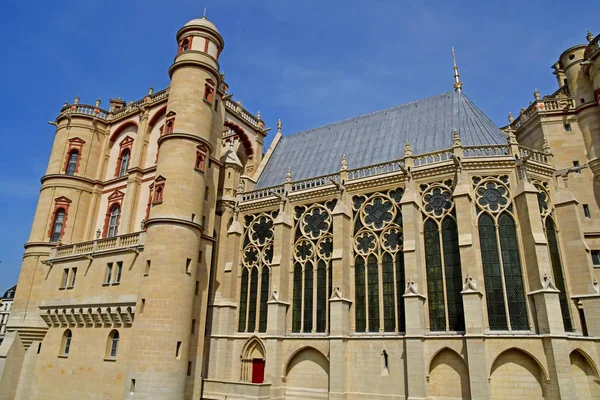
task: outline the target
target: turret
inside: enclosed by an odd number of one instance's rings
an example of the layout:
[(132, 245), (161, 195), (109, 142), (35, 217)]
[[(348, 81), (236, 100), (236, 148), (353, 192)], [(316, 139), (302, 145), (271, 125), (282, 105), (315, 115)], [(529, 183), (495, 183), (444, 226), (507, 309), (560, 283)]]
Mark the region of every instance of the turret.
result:
[(19, 321), (13, 328), (19, 328), (21, 335), (29, 335), (33, 340), (41, 329), (45, 330), (46, 326), (39, 317), (39, 298), (47, 271), (42, 263), (48, 258), (51, 249), (60, 243), (74, 243), (90, 239), (94, 229), (92, 218), (86, 218), (93, 203), (94, 193), (94, 180), (99, 178), (106, 125), (107, 112), (100, 107), (100, 99), (93, 105), (81, 104), (78, 95), (71, 104), (65, 102), (58, 117), (50, 124), (57, 127), (46, 173), (41, 179), (42, 185), (29, 239), (25, 246), (25, 251), (18, 284), (19, 289), (15, 298), (11, 321)]
[[(223, 125), (224, 108), (222, 101), (221, 78), (217, 59), (224, 46), (223, 40), (214, 24), (203, 18), (190, 21), (177, 32), (177, 56), (168, 71), (171, 79), (165, 126), (162, 136), (158, 140), (159, 154), (149, 219), (144, 223), (147, 231), (145, 253), (148, 274), (141, 279), (137, 305), (139, 312), (133, 330), (133, 354), (126, 384), (126, 398), (183, 399), (186, 388), (195, 387), (201, 376), (204, 327), (206, 305), (210, 270), (210, 256), (213, 243), (212, 215), (214, 215), (215, 197), (207, 194), (216, 192), (220, 162), (213, 157), (219, 148)], [(197, 321), (193, 330), (196, 334), (190, 335), (193, 321)]]
[[(597, 106), (597, 101), (595, 97), (593, 82), (593, 76), (590, 76), (590, 65), (594, 65), (592, 60), (588, 59), (593, 55), (589, 48), (593, 47), (591, 42), (589, 46), (584, 44), (572, 47), (563, 52), (560, 57), (559, 61), (566, 76), (569, 92), (576, 102), (575, 110), (585, 143), (588, 159), (588, 163), (596, 179), (600, 179), (600, 113)], [(596, 83), (600, 85), (600, 78), (596, 78)]]

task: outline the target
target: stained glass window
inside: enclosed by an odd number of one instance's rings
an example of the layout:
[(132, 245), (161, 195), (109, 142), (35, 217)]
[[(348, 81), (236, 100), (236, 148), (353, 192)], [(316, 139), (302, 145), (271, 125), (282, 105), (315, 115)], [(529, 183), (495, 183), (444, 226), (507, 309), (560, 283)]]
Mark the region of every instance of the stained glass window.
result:
[(461, 290), (462, 292), (462, 277), (457, 225), (453, 218), (446, 217), (442, 224), (442, 236), (444, 260), (444, 267), (446, 283), (446, 287), (448, 322), (448, 329), (452, 331), (465, 331), (463, 304)]
[(257, 297), (258, 275), (258, 269), (254, 266), (251, 271), (250, 280), (248, 312), (248, 317), (247, 332), (254, 332), (256, 324), (256, 313)]
[(378, 332), (380, 324), (379, 315), (379, 283), (378, 279), (379, 273), (377, 260), (375, 256), (371, 255), (368, 259), (367, 272), (368, 302), (368, 328), (370, 332)]
[(238, 331), (243, 333), (246, 329), (246, 321), (247, 305), (248, 283), (248, 269), (243, 267), (242, 272), (240, 301), (239, 314)]
[(396, 327), (396, 318), (394, 288), (394, 268), (392, 256), (388, 253), (383, 255), (382, 270), (383, 300), (384, 322), (384, 331), (389, 332), (394, 332)]
[(356, 332), (366, 332), (366, 307), (365, 284), (365, 272), (364, 261), (362, 257), (358, 257), (356, 260), (355, 269), (355, 328)]
[(435, 331), (442, 331), (446, 329), (444, 292), (439, 235), (437, 225), (433, 220), (428, 220), (425, 224), (424, 231), (424, 235), (426, 254), (426, 268), (428, 295), (430, 330)]
[(557, 235), (553, 220), (549, 216), (546, 220), (545, 225), (552, 267), (552, 272), (556, 288), (560, 291), (559, 298), (563, 322), (565, 331), (569, 332), (573, 331), (572, 323), (569, 308), (569, 300), (567, 295), (566, 284), (563, 272)]
[(317, 323), (316, 332), (325, 332), (326, 328), (327, 316), (327, 271), (325, 263), (323, 260), (319, 260), (317, 268), (317, 298), (316, 296), (317, 304)]
[(301, 265), (297, 263), (294, 268), (293, 281), (293, 300), (292, 323), (292, 332), (300, 332), (301, 328), (302, 299), (302, 278), (303, 274)]
[(311, 332), (313, 325), (313, 266), (309, 261), (305, 266), (304, 273), (304, 302), (303, 325), (303, 332)]
[(269, 295), (269, 268), (265, 266), (262, 267), (261, 280), (260, 305), (259, 326), (259, 332), (266, 332), (267, 325), (267, 321), (268, 307), (267, 303)]

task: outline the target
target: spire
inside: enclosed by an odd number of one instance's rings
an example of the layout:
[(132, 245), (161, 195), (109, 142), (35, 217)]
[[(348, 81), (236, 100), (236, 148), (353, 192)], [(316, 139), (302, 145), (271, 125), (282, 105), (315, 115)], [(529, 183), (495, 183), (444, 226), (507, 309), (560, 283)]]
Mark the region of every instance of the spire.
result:
[(285, 178), (285, 182), (287, 183), (292, 182), (292, 178), (291, 169), (292, 168), (288, 167), (287, 172)]
[(342, 171), (346, 171), (348, 169), (347, 158), (345, 152), (342, 156), (341, 160), (340, 169)]
[(282, 129), (282, 123), (281, 119), (278, 119), (277, 125), (277, 129), (278, 133), (281, 133)]
[(206, 12), (207, 8), (205, 7), (204, 6), (204, 11), (202, 19), (206, 19)]
[(460, 93), (462, 90), (463, 82), (460, 81), (458, 69), (456, 59), (454, 48), (453, 46), (452, 49), (452, 53), (454, 64), (454, 79), (455, 81), (453, 85), (456, 91)]

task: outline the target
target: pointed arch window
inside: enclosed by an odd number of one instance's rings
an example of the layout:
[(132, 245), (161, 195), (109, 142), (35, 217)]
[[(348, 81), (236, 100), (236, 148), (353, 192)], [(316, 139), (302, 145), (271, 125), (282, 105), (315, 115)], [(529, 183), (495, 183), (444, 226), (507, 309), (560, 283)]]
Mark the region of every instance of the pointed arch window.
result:
[(404, 192), (402, 187), (388, 191), (366, 195), (353, 196), (354, 235), (355, 269), (354, 273), (355, 309), (355, 332), (405, 332), (404, 301), (403, 297), (405, 284), (403, 246), (402, 216), (400, 204)]
[(556, 288), (560, 291), (559, 296), (559, 300), (564, 328), (568, 332), (573, 332), (573, 325), (570, 311), (567, 284), (563, 270), (558, 233), (552, 214), (553, 208), (549, 192), (549, 186), (548, 182), (532, 181), (538, 192), (538, 204), (547, 239), (553, 277)]
[(516, 227), (513, 217), (513, 213), (508, 184), (508, 176), (504, 175), (497, 177), (474, 177), (473, 181), (475, 188), (477, 206), (479, 211), (478, 224), (481, 252), (483, 264), (484, 282), (489, 326), (491, 330), (530, 330), (529, 326), (524, 283), (522, 274)]
[(292, 332), (323, 333), (328, 331), (329, 317), (329, 299), (331, 295), (331, 275), (332, 265), (331, 260), (333, 249), (333, 219), (331, 213), (336, 203), (336, 199), (322, 204), (318, 203), (308, 206), (303, 205), (295, 207), (295, 242), (293, 251), (294, 263), (292, 312)]
[(460, 254), (458, 243), (458, 231), (455, 217), (454, 204), (452, 200), (452, 181), (448, 180), (441, 183), (425, 184), (420, 186), (422, 197), (424, 225), (424, 235), (426, 270), (428, 297), (429, 327), (431, 331), (464, 331), (464, 312), (461, 293), (462, 287), (462, 280)]
[(267, 306), (270, 290), (270, 266), (273, 255), (273, 221), (277, 212), (246, 216), (244, 221), (245, 225), (240, 282), (240, 301), (238, 319), (238, 332), (266, 332), (268, 311)]

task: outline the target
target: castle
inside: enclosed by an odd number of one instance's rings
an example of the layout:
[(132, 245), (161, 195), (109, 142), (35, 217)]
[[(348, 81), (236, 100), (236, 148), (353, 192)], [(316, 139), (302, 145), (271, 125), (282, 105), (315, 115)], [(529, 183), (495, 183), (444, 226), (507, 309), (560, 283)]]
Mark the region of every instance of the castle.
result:
[(259, 115), (253, 115), (232, 99), (218, 63), (225, 41), (214, 24), (205, 18), (190, 20), (177, 33), (169, 87), (129, 104), (113, 98), (108, 109), (78, 101), (64, 104), (55, 120), (56, 134), (23, 261), (5, 338), (0, 347), (0, 399), (547, 399), (600, 399), (600, 37), (588, 33), (587, 42), (565, 50), (554, 65), (558, 90), (545, 96), (536, 91), (531, 103), (500, 130), (464, 95), (456, 66), (454, 90), (432, 97), (292, 135), (283, 135), (281, 121), (269, 149), (262, 149), (268, 131)]

